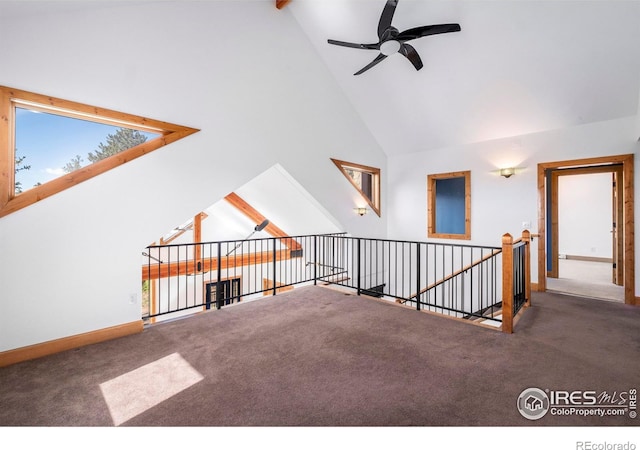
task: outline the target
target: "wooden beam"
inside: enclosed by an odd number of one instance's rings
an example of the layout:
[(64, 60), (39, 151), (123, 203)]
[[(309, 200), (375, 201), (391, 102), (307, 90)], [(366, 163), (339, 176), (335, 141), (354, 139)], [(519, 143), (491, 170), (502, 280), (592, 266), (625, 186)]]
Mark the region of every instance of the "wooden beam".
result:
[[(216, 271), (218, 267), (218, 257), (205, 258), (200, 261), (190, 260), (181, 261), (170, 263), (164, 263), (154, 264), (150, 266), (142, 266), (141, 270), (142, 280), (154, 280), (163, 278), (201, 274), (212, 271)], [(264, 264), (274, 261), (274, 255), (272, 251), (225, 256), (220, 259), (220, 270), (244, 266)], [(291, 251), (288, 249), (276, 251), (275, 260), (279, 261), (291, 259)], [(200, 267), (198, 268), (198, 262), (200, 262)]]
[[(197, 244), (202, 242), (201, 235), (202, 213), (199, 213), (194, 216), (193, 223), (193, 243)], [(196, 264), (202, 260), (202, 245), (194, 245), (194, 253), (195, 253), (194, 257)]]
[[(252, 206), (234, 192), (228, 194), (225, 198), (229, 203), (245, 215), (255, 223), (260, 225), (267, 218), (264, 216)], [(292, 250), (299, 250), (302, 248), (300, 244), (292, 238), (287, 238), (288, 234), (271, 222), (265, 227), (264, 231), (274, 237), (280, 238), (280, 241), (288, 248)]]
[(283, 9), (291, 0), (276, 0), (276, 8), (279, 9)]
[[(169, 237), (165, 239), (161, 237), (159, 241), (160, 245), (164, 245), (168, 244), (186, 232), (186, 231), (193, 230), (195, 223), (198, 220), (195, 218), (199, 217), (200, 223), (209, 216), (205, 213), (201, 212), (196, 216), (195, 216), (193, 221), (184, 228), (180, 229), (176, 229), (177, 231)], [(198, 231), (194, 230), (194, 242), (200, 242), (201, 237), (196, 238), (197, 232)], [(149, 245), (155, 245), (154, 243)]]

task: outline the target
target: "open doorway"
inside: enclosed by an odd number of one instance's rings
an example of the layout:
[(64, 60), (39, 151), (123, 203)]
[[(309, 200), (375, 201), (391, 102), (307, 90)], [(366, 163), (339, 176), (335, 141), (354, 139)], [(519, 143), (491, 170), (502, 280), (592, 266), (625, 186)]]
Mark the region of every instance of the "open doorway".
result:
[(616, 156), (538, 164), (539, 211), (538, 278), (538, 290), (543, 291), (548, 289), (580, 295), (635, 304), (633, 173), (633, 155)]
[(581, 168), (554, 169), (547, 172), (546, 182), (551, 185), (551, 194), (547, 201), (547, 222), (551, 224), (547, 238), (547, 289), (559, 292), (620, 302), (624, 302), (624, 261), (622, 249), (624, 223), (620, 223), (623, 196), (622, 191), (622, 164), (608, 164), (603, 166), (593, 166)]

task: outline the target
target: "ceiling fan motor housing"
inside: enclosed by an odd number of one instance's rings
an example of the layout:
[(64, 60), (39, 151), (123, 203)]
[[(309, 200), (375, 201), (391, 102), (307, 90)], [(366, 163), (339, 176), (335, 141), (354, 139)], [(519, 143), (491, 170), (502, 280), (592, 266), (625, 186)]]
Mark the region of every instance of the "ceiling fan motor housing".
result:
[(460, 24), (449, 24), (431, 25), (413, 28), (401, 32), (391, 24), (398, 0), (387, 0), (379, 21), (378, 28), (378, 42), (369, 44), (358, 44), (328, 39), (329, 44), (362, 49), (377, 50), (380, 52), (374, 60), (353, 75), (358, 75), (366, 71), (386, 58), (386, 57), (398, 52), (407, 58), (413, 65), (416, 70), (420, 70), (423, 66), (421, 59), (417, 52), (411, 45), (407, 44), (408, 41), (429, 35), (447, 33), (461, 31)]

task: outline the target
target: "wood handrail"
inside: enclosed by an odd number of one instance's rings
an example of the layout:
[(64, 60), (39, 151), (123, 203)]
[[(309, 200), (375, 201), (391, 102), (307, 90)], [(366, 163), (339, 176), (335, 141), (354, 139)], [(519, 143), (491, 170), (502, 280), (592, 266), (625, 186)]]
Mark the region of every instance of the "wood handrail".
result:
[(446, 282), (447, 281), (488, 260), (500, 253), (501, 253), (502, 249), (494, 249), (491, 254), (485, 256), (478, 260), (439, 280), (435, 282), (423, 289), (417, 294), (411, 295), (410, 299), (416, 298), (437, 286)]

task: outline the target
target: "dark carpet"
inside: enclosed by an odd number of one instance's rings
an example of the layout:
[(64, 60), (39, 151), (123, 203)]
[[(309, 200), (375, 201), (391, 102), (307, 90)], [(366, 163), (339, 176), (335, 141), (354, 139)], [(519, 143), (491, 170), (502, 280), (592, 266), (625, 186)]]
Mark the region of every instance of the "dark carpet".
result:
[[(0, 369), (0, 426), (247, 426), (612, 426), (639, 425), (640, 419), (623, 416), (561, 416), (549, 414), (534, 422), (523, 417), (516, 407), (518, 397), (525, 388), (536, 387), (543, 390), (594, 391), (624, 396), (640, 386), (640, 307), (548, 293), (533, 293), (533, 306), (525, 312), (512, 335), (408, 309), (400, 306), (321, 287), (306, 287), (272, 297), (149, 327), (141, 334), (97, 344)], [(158, 403), (136, 412), (135, 405), (185, 381), (178, 364), (175, 369), (140, 370), (176, 353), (203, 377), (176, 393), (170, 393)], [(115, 389), (123, 397), (110, 404), (100, 385), (128, 373), (143, 377), (142, 385), (133, 384), (133, 392), (126, 386)], [(125, 408), (128, 401), (132, 407), (116, 420), (113, 409)]]

